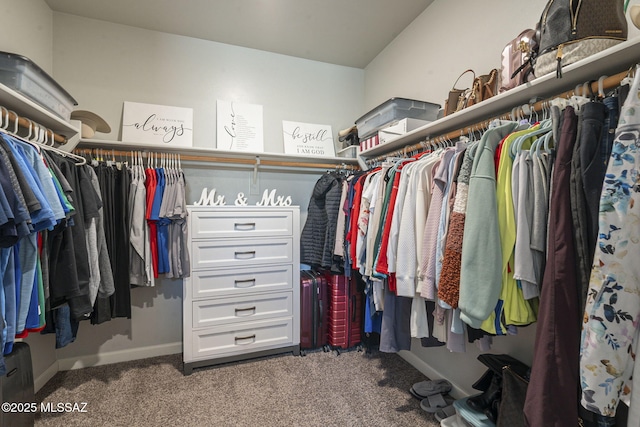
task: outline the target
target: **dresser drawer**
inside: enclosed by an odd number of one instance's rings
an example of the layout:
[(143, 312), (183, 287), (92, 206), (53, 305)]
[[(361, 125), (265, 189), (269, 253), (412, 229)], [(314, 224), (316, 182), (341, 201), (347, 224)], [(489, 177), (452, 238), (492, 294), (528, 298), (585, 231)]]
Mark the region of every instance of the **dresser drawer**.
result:
[(191, 226), (190, 230), (193, 234), (192, 239), (226, 238), (237, 237), (264, 237), (291, 236), (293, 232), (293, 216), (292, 211), (265, 211), (255, 212), (239, 210), (231, 211), (206, 212), (192, 211), (191, 216)]
[(293, 289), (293, 266), (288, 265), (253, 267), (239, 269), (215, 270), (206, 270), (192, 271), (190, 280), (185, 282), (191, 286), (189, 294), (193, 300), (222, 296), (261, 292), (284, 291)]
[(252, 322), (246, 322), (193, 331), (192, 349), (194, 359), (216, 356), (240, 354), (260, 349), (275, 348), (293, 344), (293, 318), (286, 318)]
[(284, 293), (265, 294), (254, 296), (248, 296), (233, 298), (220, 298), (213, 300), (207, 300), (197, 301), (193, 303), (193, 328), (199, 328), (239, 322), (253, 321), (280, 317), (293, 316), (293, 311), (292, 292), (282, 292)]
[(293, 262), (293, 244), (291, 238), (281, 238), (277, 239), (249, 239), (210, 241), (192, 241), (192, 270), (210, 268), (244, 266), (264, 264), (289, 263)]

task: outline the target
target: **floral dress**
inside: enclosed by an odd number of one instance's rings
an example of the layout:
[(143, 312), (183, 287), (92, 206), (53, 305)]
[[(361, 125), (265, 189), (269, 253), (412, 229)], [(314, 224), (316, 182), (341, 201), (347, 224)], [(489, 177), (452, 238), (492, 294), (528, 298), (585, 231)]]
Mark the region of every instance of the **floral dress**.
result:
[[(580, 367), (582, 393), (581, 403), (584, 408), (599, 415), (613, 417), (620, 399), (628, 402), (631, 391), (631, 384), (640, 327), (640, 168), (640, 70), (638, 70), (633, 85), (621, 112), (613, 148), (602, 189), (599, 212), (599, 233), (583, 321)], [(629, 420), (638, 409), (636, 405), (632, 405)]]

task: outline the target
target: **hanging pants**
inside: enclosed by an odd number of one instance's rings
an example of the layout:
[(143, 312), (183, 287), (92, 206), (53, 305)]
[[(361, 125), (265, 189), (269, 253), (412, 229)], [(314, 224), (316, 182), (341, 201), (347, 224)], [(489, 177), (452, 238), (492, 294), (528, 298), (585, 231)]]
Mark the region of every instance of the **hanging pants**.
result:
[(567, 107), (564, 112), (554, 168), (549, 214), (549, 226), (548, 257), (543, 278), (530, 383), (526, 395), (524, 412), (528, 427), (564, 427), (578, 425), (579, 356), (581, 313), (578, 307), (578, 296), (575, 267), (575, 258), (569, 185), (571, 169), (571, 160), (576, 137), (577, 125), (577, 118), (572, 107)]

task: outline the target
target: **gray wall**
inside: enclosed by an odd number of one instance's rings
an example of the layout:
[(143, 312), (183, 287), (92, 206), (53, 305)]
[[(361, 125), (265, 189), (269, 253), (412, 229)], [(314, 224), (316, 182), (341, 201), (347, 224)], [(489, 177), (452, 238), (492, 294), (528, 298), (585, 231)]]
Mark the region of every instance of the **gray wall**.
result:
[(53, 13), (47, 4), (42, 0), (0, 0), (0, 14), (2, 21), (0, 28), (0, 50), (6, 52), (20, 54), (32, 60), (46, 72), (51, 74), (53, 66)]
[[(265, 152), (282, 152), (282, 120), (330, 124), (335, 132), (346, 127), (361, 113), (364, 96), (364, 70), (338, 66), (255, 50), (87, 19), (67, 14), (53, 13), (53, 70), (57, 81), (79, 101), (79, 108), (97, 112), (111, 124), (111, 134), (96, 134), (97, 138), (119, 140), (123, 101), (132, 101), (194, 108), (194, 147), (215, 148), (216, 99), (264, 105)], [(101, 325), (81, 324), (77, 342), (57, 351), (61, 369), (115, 362), (131, 358), (182, 351), (182, 282), (178, 280), (160, 280), (155, 288), (137, 288), (131, 290), (133, 307), (132, 319), (117, 319)], [(323, 170), (283, 171), (260, 167), (257, 190), (251, 195), (252, 167), (233, 168), (218, 164), (183, 162), (187, 182), (187, 202), (197, 201), (203, 188), (216, 189), (232, 205), (238, 192), (244, 192), (253, 205), (265, 189), (277, 189), (278, 194), (291, 195), (294, 204), (301, 206), (303, 224), (311, 190)]]
[(331, 125), (335, 136), (339, 130), (350, 126), (361, 113), (364, 94), (364, 70), (339, 66), (251, 49), (98, 21), (54, 12), (54, 73), (59, 82), (78, 100), (79, 108), (93, 111), (104, 117), (111, 126), (111, 134), (97, 134), (97, 138), (119, 140), (123, 101), (130, 101), (194, 108), (194, 147), (216, 148), (216, 99), (263, 105), (265, 152), (282, 152), (282, 120), (287, 120)]

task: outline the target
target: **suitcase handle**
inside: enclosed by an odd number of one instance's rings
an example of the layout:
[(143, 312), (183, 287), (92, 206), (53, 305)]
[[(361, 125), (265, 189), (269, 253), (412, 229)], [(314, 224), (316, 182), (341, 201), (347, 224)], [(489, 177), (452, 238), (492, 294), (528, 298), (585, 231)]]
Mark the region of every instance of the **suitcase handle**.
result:
[(351, 296), (352, 306), (352, 311), (351, 309), (352, 315), (352, 322), (355, 322), (356, 320), (356, 299), (355, 295), (353, 295)]
[(319, 326), (322, 325), (323, 313), (323, 307), (322, 300), (320, 300), (318, 301), (319, 311), (319, 315), (318, 324)]

